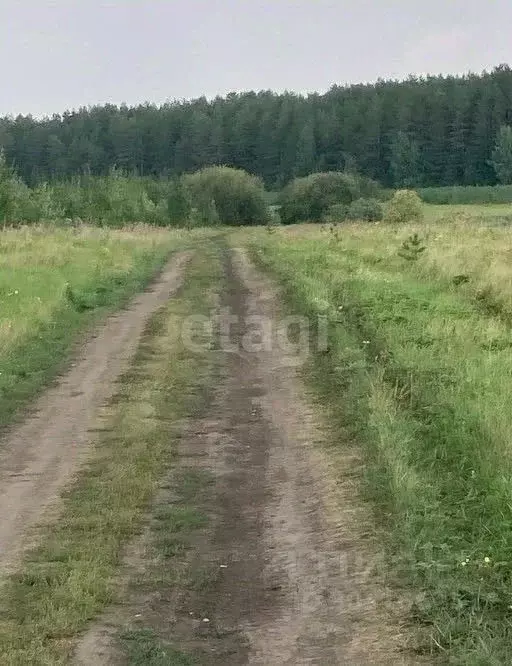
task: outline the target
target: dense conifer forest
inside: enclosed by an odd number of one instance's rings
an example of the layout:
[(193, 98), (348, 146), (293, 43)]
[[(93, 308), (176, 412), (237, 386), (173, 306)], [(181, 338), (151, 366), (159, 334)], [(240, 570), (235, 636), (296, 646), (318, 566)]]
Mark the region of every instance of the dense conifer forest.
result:
[(229, 94), (224, 98), (177, 101), (158, 107), (149, 104), (135, 107), (109, 105), (84, 108), (43, 119), (22, 116), (0, 118), (0, 145), (4, 148), (7, 160), (30, 185), (79, 173), (104, 175), (113, 167), (141, 175), (176, 176), (214, 163), (242, 168), (261, 177), (268, 188), (279, 188), (295, 177), (318, 171), (357, 170), (389, 187), (422, 187), (452, 185), (491, 185), (497, 183), (497, 172), (492, 163), (493, 152), (500, 130), (512, 122), (512, 70), (504, 64), (489, 72), (477, 75), (412, 78), (402, 82), (382, 81), (369, 85), (335, 86), (325, 94), (298, 95), (290, 93), (278, 94), (268, 91)]

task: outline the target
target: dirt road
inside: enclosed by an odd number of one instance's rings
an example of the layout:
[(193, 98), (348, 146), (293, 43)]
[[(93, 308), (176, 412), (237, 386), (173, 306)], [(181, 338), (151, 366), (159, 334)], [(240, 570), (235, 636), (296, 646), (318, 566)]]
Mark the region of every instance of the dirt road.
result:
[[(226, 286), (221, 298), (221, 330), (228, 331), (228, 316), (232, 318), (230, 333), (213, 353), (221, 355), (221, 377), (206, 413), (191, 418), (182, 436), (176, 474), (199, 469), (216, 479), (198, 508), (210, 515), (210, 526), (194, 542), (194, 552), (187, 565), (190, 573), (182, 579), (191, 581), (145, 596), (138, 591), (85, 636), (77, 651), (77, 664), (127, 664), (114, 642), (119, 629), (152, 631), (182, 653), (196, 656), (200, 664), (235, 666), (246, 664), (269, 666), (403, 664), (416, 663), (400, 654), (401, 639), (396, 625), (383, 615), (381, 604), (386, 591), (374, 577), (375, 549), (371, 535), (371, 521), (356, 492), (362, 463), (350, 446), (342, 442), (334, 471), (326, 446), (332, 440), (323, 415), (308, 396), (299, 375), (298, 366), (273, 336), (272, 345), (258, 349), (257, 322), (269, 322), (275, 334), (280, 316), (278, 297), (268, 280), (259, 275), (242, 251), (224, 254)], [(190, 663), (185, 659), (176, 662), (162, 655), (160, 663)], [(166, 566), (179, 567), (175, 558)], [(163, 501), (173, 503), (173, 494)]]
[[(353, 488), (358, 462), (349, 452), (344, 461), (346, 477), (337, 481), (320, 444), (329, 438), (325, 423), (307, 395), (298, 374), (300, 358), (288, 355), (276, 335), (281, 315), (277, 296), (270, 283), (255, 270), (243, 252), (237, 251), (225, 261), (228, 289), (222, 301), (238, 321), (230, 336), (234, 351), (226, 354), (226, 377), (206, 422), (182, 445), (183, 459), (189, 454), (209, 465), (216, 477), (216, 530), (194, 566), (200, 566), (200, 561), (225, 567), (207, 595), (188, 594), (182, 602), (181, 622), (177, 622), (178, 644), (197, 641), (197, 630), (208, 645), (203, 652), (204, 663), (265, 665), (392, 664), (401, 663), (392, 634), (378, 611), (376, 595), (382, 594), (368, 573), (374, 563), (367, 532), (370, 522)], [(251, 333), (256, 322), (270, 322), (273, 334), (271, 348), (257, 350), (258, 336)], [(202, 616), (210, 619), (206, 629), (197, 623)], [(198, 444), (208, 456), (196, 457)], [(247, 354), (247, 340), (257, 342)]]
[(58, 380), (56, 386), (49, 389), (34, 406), (33, 414), (23, 423), (8, 434), (0, 444), (0, 572), (6, 573), (17, 563), (20, 550), (30, 542), (31, 528), (41, 521), (46, 512), (54, 503), (60, 492), (72, 478), (87, 453), (99, 407), (111, 398), (116, 390), (116, 380), (129, 366), (149, 318), (171, 295), (180, 286), (183, 269), (190, 255), (183, 253), (173, 258), (160, 277), (146, 292), (135, 298), (128, 308), (112, 316), (90, 336), (70, 370)]
[[(346, 442), (336, 442), (323, 412), (307, 393), (300, 372), (303, 346), (296, 355), (279, 334), (282, 312), (278, 294), (271, 282), (255, 269), (242, 250), (227, 250), (219, 245), (224, 268), (215, 348), (210, 350), (219, 374), (214, 390), (206, 391), (200, 413), (191, 414), (180, 431), (179, 454), (169, 477), (163, 481), (156, 508), (168, 516), (174, 505), (180, 518), (173, 523), (178, 537), (186, 539), (184, 517), (202, 515), (188, 544), (162, 560), (151, 551), (151, 519), (144, 537), (135, 538), (125, 568), (145, 581), (140, 587), (123, 570), (119, 580), (120, 604), (110, 610), (78, 641), (74, 662), (79, 665), (196, 663), (215, 666), (270, 666), (404, 664), (417, 663), (399, 651), (403, 642), (397, 622), (384, 614), (389, 605), (385, 587), (375, 575), (376, 545), (372, 539), (372, 520), (358, 493), (362, 463), (357, 451)], [(180, 285), (188, 253), (177, 255), (151, 289), (137, 297), (129, 308), (109, 318), (86, 343), (72, 368), (40, 398), (31, 416), (5, 438), (0, 449), (0, 571), (4, 574), (13, 569), (43, 519), (58, 520), (59, 495), (80, 469), (90, 449), (101, 408), (116, 393), (116, 380), (129, 366), (150, 317)], [(143, 645), (129, 663), (118, 639), (128, 634), (157, 644)], [(196, 473), (211, 481), (189, 486), (185, 501), (179, 491), (180, 481)], [(175, 437), (179, 423), (169, 423), (169, 437)], [(194, 366), (193, 350), (182, 351)], [(174, 533), (167, 541), (174, 548)]]

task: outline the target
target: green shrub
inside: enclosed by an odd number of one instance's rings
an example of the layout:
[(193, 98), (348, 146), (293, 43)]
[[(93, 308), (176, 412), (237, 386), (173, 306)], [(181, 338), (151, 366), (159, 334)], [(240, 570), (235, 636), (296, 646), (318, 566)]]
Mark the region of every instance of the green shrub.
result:
[(63, 181), (52, 184), (52, 198), (55, 204), (62, 212), (62, 217), (73, 220), (83, 217), (85, 220), (84, 209), (84, 194), (80, 178), (76, 177), (68, 181)]
[(180, 181), (170, 181), (166, 194), (167, 217), (170, 223), (170, 224), (178, 226), (184, 224), (190, 215), (190, 205), (185, 193), (183, 185)]
[[(107, 176), (100, 177), (90, 176), (80, 176), (66, 182), (52, 184), (51, 190), (56, 217), (60, 216), (74, 220), (79, 219), (89, 222), (113, 227), (122, 226), (127, 223), (140, 222), (162, 226), (177, 224), (171, 213), (169, 200), (174, 196), (173, 183), (169, 181), (154, 181), (127, 175), (121, 171), (113, 169)], [(180, 222), (185, 224), (186, 213)]]
[(323, 218), (326, 223), (336, 223), (345, 221), (347, 219), (348, 211), (348, 206), (345, 204), (334, 204), (329, 207)]
[(258, 178), (242, 170), (223, 166), (215, 166), (205, 168), (195, 173), (183, 177), (182, 182), (191, 209), (196, 209), (195, 215), (205, 224), (249, 225), (266, 224), (269, 218), (269, 213), (262, 181)]
[(382, 220), (384, 216), (384, 211), (380, 202), (375, 199), (368, 199), (360, 198), (351, 203), (347, 211), (347, 219), (352, 220), (357, 220), (373, 222)]
[(414, 221), (421, 221), (423, 217), (423, 206), (422, 201), (418, 194), (412, 190), (397, 190), (387, 206), (385, 217), (386, 222), (403, 224)]
[(356, 196), (353, 197), (355, 201), (357, 198), (372, 199), (379, 201), (384, 200), (385, 197), (385, 193), (380, 183), (368, 177), (358, 174), (356, 175), (357, 185), (357, 189)]
[(142, 222), (160, 226), (175, 225), (213, 225), (223, 223), (239, 225), (250, 224), (266, 224), (270, 216), (262, 183), (259, 179), (241, 170), (224, 167), (211, 167), (177, 180), (143, 178), (129, 175), (119, 169), (113, 169), (105, 176), (80, 175), (66, 181), (43, 184), (30, 188), (19, 178), (14, 169), (7, 165), (4, 155), (0, 151), (0, 224), (34, 223), (49, 220), (83, 221), (104, 226), (119, 227), (129, 223)]
[(279, 206), (275, 205), (270, 205), (269, 208), (269, 219), (268, 223), (273, 225), (275, 226), (281, 224), (280, 210)]
[(343, 172), (327, 172), (312, 174), (306, 177), (295, 179), (285, 187), (280, 196), (281, 207), (280, 211), (282, 222), (286, 224), (308, 221), (319, 221), (325, 218), (330, 208), (338, 203), (348, 206), (355, 200), (362, 197), (376, 196), (380, 188), (377, 183), (359, 175)]
[(9, 225), (18, 223), (22, 221), (30, 208), (30, 190), (21, 180), (12, 168), (8, 166), (3, 151), (0, 151), (0, 223)]
[(217, 208), (216, 202), (214, 198), (207, 200), (205, 198), (204, 202), (196, 208), (197, 213), (196, 216), (196, 226), (216, 226), (221, 224), (220, 217)]

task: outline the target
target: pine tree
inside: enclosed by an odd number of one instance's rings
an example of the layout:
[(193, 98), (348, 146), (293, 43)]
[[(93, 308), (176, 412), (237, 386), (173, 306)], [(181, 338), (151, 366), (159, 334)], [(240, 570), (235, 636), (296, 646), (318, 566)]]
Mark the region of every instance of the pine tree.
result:
[(308, 120), (304, 125), (300, 133), (297, 146), (297, 151), (295, 163), (295, 176), (304, 176), (315, 171), (316, 147), (314, 128), (312, 120)]
[(512, 127), (507, 125), (501, 127), (497, 137), (495, 147), (492, 156), (492, 165), (495, 170), (498, 180), (503, 184), (512, 184)]
[(494, 184), (498, 178), (495, 163), (502, 163), (495, 141), (501, 126), (512, 125), (512, 69), (502, 64), (490, 73), (460, 77), (410, 78), (404, 82), (384, 81), (366, 85), (336, 86), (323, 95), (276, 94), (269, 91), (233, 94), (210, 101), (204, 98), (188, 102), (174, 102), (158, 107), (148, 104), (133, 107), (108, 105), (82, 109), (40, 120), (30, 117), (0, 118), (0, 147), (4, 148), (8, 164), (15, 164), (20, 176), (30, 184), (56, 177), (69, 177), (86, 171), (93, 175), (107, 175), (111, 167), (116, 165), (131, 173), (176, 177), (210, 164), (225, 164), (242, 167), (263, 178), (267, 187), (275, 188), (283, 185), (296, 175), (306, 175), (313, 171), (337, 171), (346, 168), (346, 156), (350, 156), (361, 173), (377, 179), (387, 186), (403, 186), (457, 184)]
[(391, 148), (391, 168), (394, 186), (398, 188), (408, 188), (420, 185), (420, 153), (417, 143), (405, 133), (401, 131), (397, 133)]

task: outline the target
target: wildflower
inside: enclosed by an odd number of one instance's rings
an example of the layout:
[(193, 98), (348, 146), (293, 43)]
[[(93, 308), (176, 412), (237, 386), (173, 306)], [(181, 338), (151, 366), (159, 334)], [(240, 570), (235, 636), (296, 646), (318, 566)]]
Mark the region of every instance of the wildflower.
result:
[(370, 341), (368, 340), (366, 340), (364, 341), (363, 342), (364, 345), (369, 345), (370, 343)]
[(467, 562), (466, 561), (462, 561), (461, 564), (462, 568), (463, 567), (467, 566)]
[(485, 563), (488, 564), (492, 561), (491, 560), (490, 557), (485, 557), (484, 560)]

